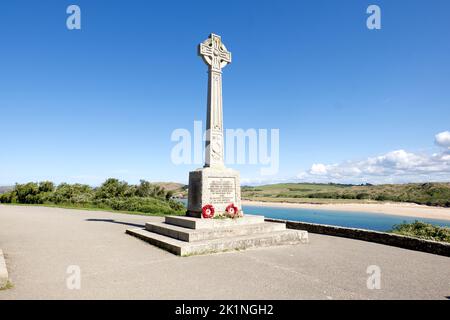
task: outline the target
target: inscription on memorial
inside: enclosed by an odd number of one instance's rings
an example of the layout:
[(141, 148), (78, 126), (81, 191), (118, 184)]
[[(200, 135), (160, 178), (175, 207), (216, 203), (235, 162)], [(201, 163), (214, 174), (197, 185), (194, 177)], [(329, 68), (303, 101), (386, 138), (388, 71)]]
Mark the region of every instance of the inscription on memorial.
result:
[(229, 177), (231, 178), (215, 177), (210, 177), (209, 182), (210, 202), (217, 205), (227, 205), (236, 202), (236, 191), (235, 178)]

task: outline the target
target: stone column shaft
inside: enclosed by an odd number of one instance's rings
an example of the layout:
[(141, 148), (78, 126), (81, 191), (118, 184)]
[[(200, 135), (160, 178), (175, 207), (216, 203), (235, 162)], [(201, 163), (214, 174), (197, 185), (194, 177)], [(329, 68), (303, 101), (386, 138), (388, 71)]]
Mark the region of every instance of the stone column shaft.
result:
[(208, 92), (207, 107), (206, 139), (205, 160), (205, 167), (218, 168), (224, 168), (224, 137), (223, 126), (222, 91), (222, 72), (213, 70), (209, 68)]

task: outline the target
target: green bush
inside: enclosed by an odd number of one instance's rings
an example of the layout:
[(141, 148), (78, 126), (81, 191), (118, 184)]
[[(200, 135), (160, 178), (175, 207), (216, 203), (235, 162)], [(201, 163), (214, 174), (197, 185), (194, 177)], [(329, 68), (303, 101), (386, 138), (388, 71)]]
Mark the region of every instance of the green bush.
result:
[(53, 203), (60, 204), (58, 203), (81, 204), (86, 204), (92, 202), (94, 195), (94, 191), (90, 186), (82, 184), (75, 184), (71, 185), (66, 183), (61, 183), (50, 196), (48, 200)]
[(17, 193), (16, 194), (17, 200), (20, 203), (28, 204), (32, 204), (36, 202), (34, 202), (35, 197), (39, 192), (39, 187), (37, 183), (29, 182), (31, 183), (23, 184), (16, 184), (13, 192)]
[(418, 221), (413, 222), (415, 223), (404, 223), (397, 225), (395, 225), (391, 231), (393, 233), (408, 236), (437, 241), (446, 242), (450, 242), (450, 228), (446, 227), (440, 227)]
[(149, 197), (144, 198), (140, 197), (133, 197), (127, 198), (121, 197), (123, 198), (118, 198), (102, 199), (97, 201), (96, 204), (100, 206), (106, 206), (111, 208), (114, 210), (122, 211), (141, 212), (151, 214), (179, 214), (184, 212), (184, 207), (181, 203), (177, 204), (173, 201), (162, 201), (158, 199)]
[(54, 190), (54, 186), (53, 182), (48, 181), (44, 181), (39, 183), (39, 192), (53, 192)]
[(129, 187), (127, 183), (119, 180), (110, 178), (105, 181), (95, 192), (95, 198), (98, 199), (108, 199), (112, 198), (123, 197), (127, 194), (129, 193)]
[(0, 203), (13, 203), (17, 202), (17, 199), (15, 193), (11, 191), (12, 192), (3, 193), (5, 194), (0, 194)]
[(43, 204), (70, 205), (78, 207), (92, 207), (124, 211), (140, 212), (151, 214), (184, 214), (185, 208), (182, 203), (172, 200), (173, 191), (167, 191), (160, 186), (141, 180), (139, 185), (129, 185), (128, 183), (114, 179), (108, 179), (98, 188), (94, 189), (87, 185), (62, 183), (55, 188), (54, 184), (50, 181), (46, 181), (38, 183), (16, 184), (15, 188), (11, 191), (0, 195), (0, 203)]

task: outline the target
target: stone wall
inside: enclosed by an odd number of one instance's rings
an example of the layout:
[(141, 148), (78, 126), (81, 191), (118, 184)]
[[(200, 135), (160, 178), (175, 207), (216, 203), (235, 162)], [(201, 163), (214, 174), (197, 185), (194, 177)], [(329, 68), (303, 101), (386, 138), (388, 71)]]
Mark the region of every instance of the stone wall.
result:
[(413, 250), (446, 256), (450, 257), (450, 243), (445, 243), (409, 237), (405, 236), (382, 232), (361, 229), (349, 228), (334, 226), (301, 222), (272, 219), (266, 218), (266, 221), (275, 222), (286, 223), (287, 228), (304, 230), (313, 233), (342, 237), (366, 241)]

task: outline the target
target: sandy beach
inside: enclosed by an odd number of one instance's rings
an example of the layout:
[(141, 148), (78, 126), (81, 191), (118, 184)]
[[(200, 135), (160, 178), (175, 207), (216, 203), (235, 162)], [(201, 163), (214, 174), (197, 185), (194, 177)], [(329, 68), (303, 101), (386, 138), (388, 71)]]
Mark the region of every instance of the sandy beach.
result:
[(292, 203), (283, 203), (242, 200), (242, 205), (250, 205), (270, 207), (298, 208), (320, 210), (333, 210), (340, 211), (363, 212), (377, 213), (402, 216), (446, 220), (450, 221), (450, 208), (434, 207), (409, 203), (393, 203), (389, 202), (383, 203), (360, 203), (324, 204)]

